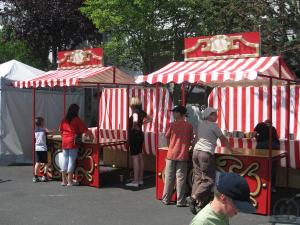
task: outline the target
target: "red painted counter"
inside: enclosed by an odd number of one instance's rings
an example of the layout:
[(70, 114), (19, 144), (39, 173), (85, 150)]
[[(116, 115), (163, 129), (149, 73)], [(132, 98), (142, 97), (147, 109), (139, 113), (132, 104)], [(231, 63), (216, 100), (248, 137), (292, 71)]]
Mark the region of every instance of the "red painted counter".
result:
[[(95, 187), (100, 187), (100, 172), (101, 174), (100, 165), (100, 151), (102, 151), (104, 147), (109, 147), (114, 146), (123, 145), (127, 142), (124, 140), (110, 140), (108, 143), (107, 139), (100, 139), (98, 143), (86, 142), (82, 144), (79, 150), (75, 168), (74, 173), (77, 180), (80, 184)], [(61, 135), (56, 135), (48, 138), (48, 149), (51, 154), (51, 166), (48, 171), (48, 176), (53, 179), (61, 179), (61, 175), (59, 163), (61, 156), (62, 151), (61, 146)]]
[[(264, 150), (241, 148), (236, 148), (233, 152), (229, 152), (226, 148), (221, 147), (216, 148), (216, 162), (217, 170), (221, 172), (226, 171), (235, 172), (246, 178), (249, 185), (251, 193), (251, 199), (253, 204), (257, 209), (257, 213), (266, 215), (270, 213), (271, 193), (270, 181), (271, 177), (269, 174), (269, 165), (273, 165), (269, 162), (268, 151)], [(156, 198), (161, 200), (164, 186), (164, 178), (165, 160), (167, 152), (167, 148), (160, 148), (158, 155), (158, 169), (156, 179), (157, 184), (156, 189)], [(286, 151), (273, 150), (271, 160), (279, 160), (282, 158), (286, 158)], [(190, 191), (192, 183), (192, 164), (190, 162), (188, 174), (187, 185)], [(174, 190), (173, 201), (176, 198), (175, 189)]]

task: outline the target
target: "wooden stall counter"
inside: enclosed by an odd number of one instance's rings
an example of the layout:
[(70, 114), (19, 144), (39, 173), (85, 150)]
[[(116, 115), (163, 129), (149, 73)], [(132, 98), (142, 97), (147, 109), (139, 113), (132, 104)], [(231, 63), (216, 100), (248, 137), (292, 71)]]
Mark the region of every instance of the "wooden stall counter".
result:
[[(99, 139), (99, 141), (96, 140), (92, 141), (84, 141), (80, 146), (74, 172), (76, 179), (80, 184), (95, 187), (100, 187), (100, 175), (101, 171), (100, 166), (101, 157), (100, 156), (100, 152), (103, 151), (103, 148), (108, 147), (122, 145), (126, 144), (126, 140), (103, 139)], [(50, 158), (51, 165), (48, 172), (48, 176), (53, 179), (61, 179), (60, 165), (62, 160), (61, 135), (51, 135), (47, 136), (48, 140), (48, 149), (51, 155)]]
[[(235, 172), (246, 178), (249, 185), (252, 204), (257, 208), (257, 213), (266, 215), (270, 213), (270, 209), (271, 201), (270, 197), (271, 189), (271, 177), (269, 173), (269, 166), (272, 166), (272, 161), (281, 159), (282, 158), (286, 158), (287, 154), (284, 150), (272, 150), (272, 155), (270, 158), (269, 155), (268, 150), (260, 149), (238, 148), (234, 148), (232, 152), (223, 147), (217, 147), (215, 151), (216, 163), (217, 172)], [(158, 160), (157, 183), (156, 195), (158, 200), (162, 198), (164, 185), (165, 163), (168, 147), (159, 148)], [(192, 181), (192, 163), (190, 160), (189, 166), (187, 184), (188, 190), (191, 191)], [(177, 198), (174, 190), (173, 201)]]

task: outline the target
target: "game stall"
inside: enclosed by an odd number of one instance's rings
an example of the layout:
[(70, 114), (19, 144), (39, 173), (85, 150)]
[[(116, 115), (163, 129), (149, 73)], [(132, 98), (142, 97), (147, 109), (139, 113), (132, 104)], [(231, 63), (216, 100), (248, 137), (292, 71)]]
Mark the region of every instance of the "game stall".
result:
[[(49, 71), (31, 80), (20, 81), (14, 82), (14, 87), (21, 88), (31, 88), (33, 92), (32, 139), (34, 147), (34, 131), (35, 126), (34, 121), (36, 109), (35, 101), (37, 89), (47, 88), (63, 90), (63, 105), (61, 105), (62, 114), (57, 116), (57, 120), (61, 121), (66, 112), (66, 107), (73, 102), (67, 102), (66, 96), (66, 92), (73, 88), (96, 88), (99, 94), (104, 86), (117, 86), (122, 85), (127, 88), (135, 82), (132, 77), (119, 69), (112, 66), (103, 67), (103, 50), (100, 48), (58, 52), (58, 69)], [(92, 129), (96, 135), (94, 141), (84, 140), (78, 154), (77, 163), (74, 173), (78, 181), (82, 184), (99, 187), (100, 183), (100, 175), (101, 171), (100, 166), (100, 153), (104, 148), (116, 146), (125, 145), (127, 141), (125, 137), (113, 138), (105, 138), (99, 135), (100, 131), (99, 126)], [(53, 179), (61, 179), (60, 167), (61, 155), (61, 138), (60, 134), (48, 136), (48, 143), (51, 155), (50, 157), (52, 166), (49, 169), (47, 175)], [(33, 162), (35, 162), (34, 148), (32, 154)]]
[[(262, 115), (258, 113), (256, 121), (261, 123), (261, 119), (268, 118), (272, 121), (276, 121), (281, 112), (273, 102), (273, 89), (279, 87), (285, 87), (287, 91), (286, 99), (291, 99), (291, 89), (297, 82), (295, 75), (290, 71), (280, 56), (266, 57), (260, 56), (260, 35), (256, 32), (247, 32), (249, 33), (238, 34), (220, 35), (205, 37), (186, 38), (184, 54), (185, 58), (185, 62), (172, 62), (160, 69), (148, 75), (140, 76), (136, 79), (136, 83), (145, 83), (155, 85), (166, 85), (170, 83), (181, 84), (182, 88), (182, 104), (186, 105), (185, 91), (185, 87), (192, 85), (206, 85), (214, 88), (215, 92), (214, 99), (220, 98), (220, 88), (238, 88), (242, 87), (249, 88), (265, 87), (265, 91), (266, 99), (258, 104), (264, 104), (265, 110)], [(230, 171), (238, 173), (246, 179), (250, 187), (252, 204), (257, 208), (257, 213), (262, 214), (271, 214), (271, 172), (276, 168), (272, 168), (272, 161), (285, 161), (285, 165), (289, 166), (289, 159), (290, 145), (280, 144), (285, 147), (278, 150), (272, 150), (271, 147), (267, 150), (261, 150), (255, 149), (255, 145), (238, 145), (228, 137), (233, 147), (235, 148), (233, 153), (229, 152), (220, 145), (216, 150), (216, 157), (217, 167), (219, 171)], [(248, 132), (253, 126), (245, 125), (248, 129), (243, 129), (243, 126), (236, 126), (243, 121), (247, 124), (253, 118), (248, 116), (249, 112), (247, 108), (237, 98), (230, 96), (230, 102), (224, 102), (222, 101), (209, 103), (219, 110), (218, 126), (222, 120), (222, 112), (235, 105), (242, 107), (242, 111), (239, 107), (236, 107), (234, 112), (239, 111), (239, 116), (230, 113), (231, 122), (234, 126), (227, 127), (221, 126), (222, 129), (232, 133), (233, 131)], [(161, 199), (164, 185), (164, 175), (165, 159), (167, 151), (167, 146), (157, 140), (157, 147), (156, 152), (157, 168), (156, 172), (157, 178), (156, 195), (157, 199)], [(293, 130), (288, 125), (284, 132), (288, 143)], [(250, 106), (256, 106), (257, 102), (248, 96), (244, 97)], [(290, 124), (289, 114), (286, 114), (282, 123)], [(188, 185), (191, 187), (192, 181), (192, 169), (189, 173)], [(290, 110), (290, 100), (284, 106), (288, 113)], [(240, 143), (241, 139), (236, 142)]]

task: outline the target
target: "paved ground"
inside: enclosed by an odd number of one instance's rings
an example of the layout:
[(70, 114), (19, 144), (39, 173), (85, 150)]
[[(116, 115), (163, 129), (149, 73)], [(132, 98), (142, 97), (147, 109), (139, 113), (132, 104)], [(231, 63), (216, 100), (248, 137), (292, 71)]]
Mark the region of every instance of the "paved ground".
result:
[[(46, 225), (95, 225), (155, 225), (159, 224), (168, 225), (188, 225), (193, 216), (187, 208), (178, 208), (174, 205), (168, 206), (163, 206), (160, 202), (155, 199), (154, 177), (148, 174), (145, 187), (139, 190), (129, 190), (124, 187), (115, 176), (108, 176), (103, 178), (106, 185), (99, 189), (81, 186), (77, 187), (61, 187), (57, 181), (53, 181), (45, 183), (32, 183), (31, 170), (31, 166), (10, 166), (6, 167), (0, 167), (0, 225), (29, 225), (33, 224)], [(268, 224), (269, 217), (256, 215), (239, 214), (231, 220), (231, 224), (241, 225), (251, 225)]]

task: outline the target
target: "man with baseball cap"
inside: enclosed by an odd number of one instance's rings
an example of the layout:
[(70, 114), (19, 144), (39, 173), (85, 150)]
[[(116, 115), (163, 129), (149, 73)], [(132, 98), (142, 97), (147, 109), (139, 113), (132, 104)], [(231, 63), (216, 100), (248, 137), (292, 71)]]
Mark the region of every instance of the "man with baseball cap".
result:
[(169, 205), (171, 201), (174, 189), (174, 185), (176, 181), (177, 207), (185, 207), (186, 205), (185, 192), (187, 174), (189, 157), (189, 149), (192, 143), (194, 136), (193, 128), (191, 124), (185, 118), (187, 110), (184, 106), (175, 106), (172, 110), (174, 118), (174, 122), (170, 123), (166, 133), (166, 137), (168, 145), (168, 150), (166, 158), (165, 175), (165, 183), (162, 200), (162, 204)]
[(214, 200), (208, 204), (194, 217), (190, 224), (191, 225), (229, 225), (229, 218), (237, 214), (237, 212), (250, 213), (255, 213), (256, 211), (255, 207), (251, 204), (250, 197), (250, 190), (248, 185), (245, 179), (239, 175), (235, 173), (222, 173), (219, 178), (218, 182), (215, 187)]

